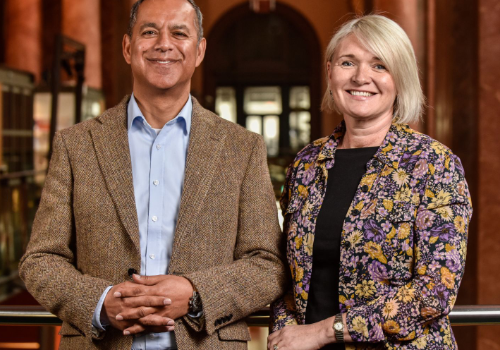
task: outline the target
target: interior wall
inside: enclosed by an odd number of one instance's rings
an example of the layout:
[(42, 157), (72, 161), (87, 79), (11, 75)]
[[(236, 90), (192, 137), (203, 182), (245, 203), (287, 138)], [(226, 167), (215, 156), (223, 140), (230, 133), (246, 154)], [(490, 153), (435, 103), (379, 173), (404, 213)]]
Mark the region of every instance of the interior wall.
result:
[(11, 68), (27, 71), (34, 74), (36, 81), (40, 81), (41, 73), (42, 50), (41, 45), (41, 0), (4, 0), (4, 21), (1, 25), (3, 26), (5, 40), (4, 49), (4, 59), (5, 65)]
[[(478, 262), (477, 271), (479, 288), (478, 289), (478, 304), (487, 304), (500, 305), (500, 279), (494, 277), (498, 276), (498, 271), (500, 251), (500, 238), (497, 219), (500, 215), (500, 189), (498, 185), (498, 179), (500, 172), (500, 144), (498, 138), (500, 131), (500, 120), (498, 116), (500, 109), (500, 66), (499, 62), (500, 52), (500, 3), (496, 0), (479, 0), (479, 128), (479, 135), (478, 206), (474, 213), (474, 220), (478, 220)], [(498, 326), (478, 326), (477, 349), (487, 349), (496, 350), (500, 349), (500, 339)]]

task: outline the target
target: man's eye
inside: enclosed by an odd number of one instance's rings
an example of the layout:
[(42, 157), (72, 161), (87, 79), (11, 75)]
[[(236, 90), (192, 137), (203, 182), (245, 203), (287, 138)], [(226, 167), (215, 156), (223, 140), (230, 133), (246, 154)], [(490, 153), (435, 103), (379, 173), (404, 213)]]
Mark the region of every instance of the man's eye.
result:
[(176, 36), (187, 37), (187, 35), (185, 33), (181, 32), (174, 32), (175, 37)]
[(156, 33), (152, 30), (146, 30), (148, 31), (144, 31), (143, 34), (144, 35), (153, 35)]

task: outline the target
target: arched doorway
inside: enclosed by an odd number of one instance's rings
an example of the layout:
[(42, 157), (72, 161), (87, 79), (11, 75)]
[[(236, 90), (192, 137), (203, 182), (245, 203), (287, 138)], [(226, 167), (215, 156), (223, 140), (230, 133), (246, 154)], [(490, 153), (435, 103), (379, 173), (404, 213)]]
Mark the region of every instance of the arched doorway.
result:
[(321, 70), (321, 50), (315, 31), (307, 20), (293, 8), (278, 2), (275, 11), (267, 14), (257, 14), (251, 11), (247, 3), (238, 6), (227, 12), (212, 29), (207, 38), (210, 46), (205, 59), (204, 72), (204, 83), (205, 105), (225, 118), (263, 135), (267, 145), (270, 170), (276, 194), (280, 192), (284, 179), (284, 170), (298, 150), (320, 135)]

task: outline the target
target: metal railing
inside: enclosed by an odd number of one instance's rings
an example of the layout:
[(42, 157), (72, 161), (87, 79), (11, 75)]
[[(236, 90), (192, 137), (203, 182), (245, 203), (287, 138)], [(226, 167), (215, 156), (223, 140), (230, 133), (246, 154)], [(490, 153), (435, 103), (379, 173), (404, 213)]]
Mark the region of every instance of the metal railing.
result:
[[(41, 306), (0, 306), (0, 325), (22, 325), (55, 326), (59, 325), (63, 322), (54, 315), (46, 311)], [(500, 305), (456, 305), (449, 316), (453, 326), (467, 326), (490, 325), (500, 325)], [(269, 323), (269, 308), (263, 308), (246, 319), (248, 325), (255, 327), (267, 327)]]

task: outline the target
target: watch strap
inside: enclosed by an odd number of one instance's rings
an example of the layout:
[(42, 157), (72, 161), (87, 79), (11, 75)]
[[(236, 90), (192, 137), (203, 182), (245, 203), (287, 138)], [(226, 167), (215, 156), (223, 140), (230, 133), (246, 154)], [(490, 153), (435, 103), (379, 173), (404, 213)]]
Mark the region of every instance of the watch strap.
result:
[(195, 315), (200, 313), (203, 309), (200, 296), (198, 292), (195, 290), (194, 289), (193, 294), (189, 301), (189, 314), (191, 314)]
[(335, 316), (333, 327), (336, 340), (340, 343), (344, 343), (344, 329), (343, 318), (341, 313), (340, 313)]

